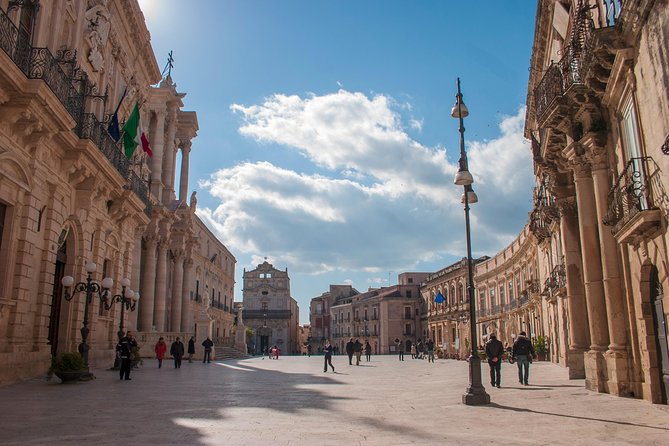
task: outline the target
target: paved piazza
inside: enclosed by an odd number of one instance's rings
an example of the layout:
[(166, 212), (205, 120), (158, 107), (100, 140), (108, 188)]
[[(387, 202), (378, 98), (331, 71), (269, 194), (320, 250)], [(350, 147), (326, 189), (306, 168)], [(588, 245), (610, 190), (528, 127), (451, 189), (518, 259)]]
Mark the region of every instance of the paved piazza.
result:
[[(529, 387), (517, 384), (515, 366), (504, 364), (502, 389), (489, 389), (493, 403), (486, 407), (469, 407), (459, 403), (467, 381), (467, 362), (440, 359), (434, 364), (409, 358), (401, 363), (393, 356), (374, 357), (360, 366), (348, 366), (346, 357), (336, 356), (333, 361), (337, 373), (323, 373), (323, 357), (285, 357), (275, 360), (257, 358), (235, 361), (184, 364), (176, 371), (169, 360), (158, 370), (156, 360), (145, 360), (143, 366), (132, 373), (132, 382), (120, 381), (116, 372), (96, 370), (97, 379), (91, 382), (68, 385), (36, 379), (0, 389), (0, 408), (2, 415), (1, 445), (29, 444), (68, 445), (150, 444), (257, 445), (333, 445), (550, 444), (669, 444), (669, 408), (637, 400), (620, 398), (583, 390), (583, 381), (568, 381), (566, 369), (547, 363), (535, 363), (531, 369)], [(484, 365), (483, 372), (486, 379), (488, 367)]]

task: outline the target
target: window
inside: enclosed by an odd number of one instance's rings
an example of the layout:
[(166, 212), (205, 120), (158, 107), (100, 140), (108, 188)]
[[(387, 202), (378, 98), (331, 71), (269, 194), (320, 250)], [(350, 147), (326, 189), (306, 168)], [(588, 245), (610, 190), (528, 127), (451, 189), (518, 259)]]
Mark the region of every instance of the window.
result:
[[(622, 110), (621, 133), (622, 133), (623, 145), (626, 149), (627, 161), (632, 163), (634, 172), (639, 174), (638, 184), (644, 184), (646, 181), (644, 174), (642, 162), (642, 151), (638, 129), (638, 123), (636, 115), (636, 111), (632, 95), (629, 95)], [(638, 203), (629, 204), (632, 206), (639, 205), (639, 210), (647, 210), (649, 207), (645, 193), (638, 193)]]
[(411, 331), (411, 324), (405, 324), (405, 328), (404, 335), (409, 336), (412, 334)]
[(411, 284), (413, 283), (413, 278), (408, 278), (408, 283)]
[(409, 307), (405, 307), (404, 309), (405, 315), (405, 319), (411, 319), (411, 308)]
[(5, 221), (5, 217), (7, 213), (7, 206), (1, 203), (0, 204), (0, 250), (2, 247), (2, 242), (3, 238)]
[(411, 298), (412, 296), (412, 291), (410, 290), (406, 290), (406, 296), (407, 298)]
[(268, 309), (268, 303), (266, 302), (262, 302), (261, 304), (261, 308), (264, 312), (265, 311)]

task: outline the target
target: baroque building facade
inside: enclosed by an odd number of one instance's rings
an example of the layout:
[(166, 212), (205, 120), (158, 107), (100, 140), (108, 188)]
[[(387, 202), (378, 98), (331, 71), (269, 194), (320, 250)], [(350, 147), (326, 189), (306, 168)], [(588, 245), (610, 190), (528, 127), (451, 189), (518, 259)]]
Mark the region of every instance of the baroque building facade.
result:
[[(538, 5), (528, 92), (525, 136), (530, 139), (535, 173), (534, 205), (527, 225), (509, 246), (489, 260), (476, 265), (474, 285), (478, 293), (477, 341), (482, 344), (491, 331), (510, 341), (521, 330), (547, 341), (549, 359), (568, 368), (570, 378), (584, 378), (586, 389), (666, 404), (669, 385), (669, 348), (667, 344), (667, 316), (669, 297), (662, 291), (669, 285), (667, 274), (667, 170), (669, 166), (669, 10), (667, 2), (647, 0), (627, 1), (539, 0)], [(438, 328), (443, 319), (433, 301), (439, 289), (445, 297), (445, 286), (432, 276), (421, 291), (430, 309), (429, 324)], [(444, 269), (444, 281), (458, 282), (457, 266)]]
[(254, 269), (243, 273), (243, 315), (246, 326), (251, 328), (253, 332), (251, 336), (249, 350), (256, 354), (263, 354), (276, 345), (283, 354), (297, 354), (301, 352), (299, 333), (299, 309), (296, 300), (291, 296), (290, 287), (290, 280), (287, 269), (283, 271), (277, 269), (265, 260)]
[[(182, 98), (170, 76), (162, 78), (150, 44), (150, 37), (137, 0), (55, 0), (51, 2), (0, 0), (0, 231), (0, 333), (6, 341), (0, 349), (0, 384), (36, 376), (47, 370), (52, 355), (78, 349), (82, 326), (88, 329), (89, 363), (94, 368), (112, 363), (119, 328), (139, 330), (138, 338), (148, 344), (158, 333), (194, 335), (196, 318), (210, 336), (216, 328), (231, 331), (233, 316), (224, 303), (233, 301), (235, 259), (196, 217), (194, 196), (187, 203), (189, 152), (198, 128), (195, 112), (182, 111)], [(86, 280), (85, 265), (90, 262), (97, 264), (91, 278), (98, 283), (107, 276), (116, 280), (109, 294), (122, 294), (121, 277), (130, 279), (129, 288), (139, 292), (140, 300), (124, 315), (120, 303), (107, 309), (94, 292), (90, 302), (80, 293), (65, 301), (61, 278), (70, 275), (78, 282)], [(117, 115), (126, 120), (136, 103), (154, 154), (150, 158), (139, 147), (129, 160), (108, 131), (108, 123), (123, 96)], [(198, 301), (194, 287), (199, 279), (212, 294)], [(179, 151), (181, 156), (180, 183), (176, 194), (175, 173)], [(218, 290), (225, 296), (219, 306)]]
[(585, 378), (587, 389), (666, 403), (669, 384), (669, 360), (666, 323), (669, 300), (662, 290), (667, 287), (667, 204), (666, 193), (669, 145), (669, 8), (666, 1), (573, 1), (539, 1), (531, 65), (525, 133), (531, 141), (538, 187), (544, 188), (536, 200), (530, 223), (543, 251), (554, 253), (553, 263), (564, 276), (564, 288), (558, 295), (568, 309), (566, 361), (572, 376)]
[(333, 342), (330, 308), (338, 302), (342, 302), (360, 293), (350, 285), (330, 285), (329, 290), (320, 296), (311, 299), (310, 306), (310, 332), (309, 342), (314, 352), (321, 351), (327, 339)]

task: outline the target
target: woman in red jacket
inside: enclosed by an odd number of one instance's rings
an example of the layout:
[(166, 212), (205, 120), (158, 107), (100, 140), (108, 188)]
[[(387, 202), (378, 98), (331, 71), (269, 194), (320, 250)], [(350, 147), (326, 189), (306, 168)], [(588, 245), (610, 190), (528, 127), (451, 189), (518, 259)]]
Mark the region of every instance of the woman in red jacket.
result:
[(167, 347), (163, 337), (160, 337), (158, 341), (155, 346), (155, 353), (158, 360), (159, 367), (160, 369), (162, 365), (162, 361), (166, 353), (167, 349)]

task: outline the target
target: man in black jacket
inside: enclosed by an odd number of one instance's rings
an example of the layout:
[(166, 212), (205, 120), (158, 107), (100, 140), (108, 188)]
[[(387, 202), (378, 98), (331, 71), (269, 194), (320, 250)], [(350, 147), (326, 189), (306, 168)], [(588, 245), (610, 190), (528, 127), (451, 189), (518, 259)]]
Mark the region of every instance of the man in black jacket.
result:
[(491, 385), (494, 387), (500, 388), (501, 384), (501, 367), (504, 350), (503, 345), (497, 338), (495, 334), (490, 334), (488, 342), (486, 344), (485, 350), (490, 370)]
[(172, 357), (173, 355), (174, 361), (174, 368), (181, 368), (182, 357), (184, 356), (184, 345), (180, 339), (180, 337), (176, 337), (176, 340), (171, 344), (170, 353)]
[(214, 345), (213, 341), (208, 337), (203, 341), (202, 345), (204, 348), (204, 352), (203, 363), (210, 363), (211, 361), (211, 356), (212, 348)]
[(351, 338), (349, 342), (346, 345), (346, 352), (348, 356), (349, 360), (349, 365), (352, 365), (352, 361), (354, 350), (354, 342), (352, 338)]
[(125, 336), (120, 339), (116, 347), (117, 354), (121, 361), (120, 370), (120, 379), (131, 380), (130, 374), (133, 356), (133, 348), (137, 346), (137, 344), (130, 331), (127, 331)]
[(531, 341), (527, 336), (525, 332), (521, 331), (514, 342), (512, 350), (513, 355), (518, 367), (518, 371), (519, 381), (521, 384), (528, 385), (529, 371), (529, 365), (532, 359), (535, 355), (534, 349)]

